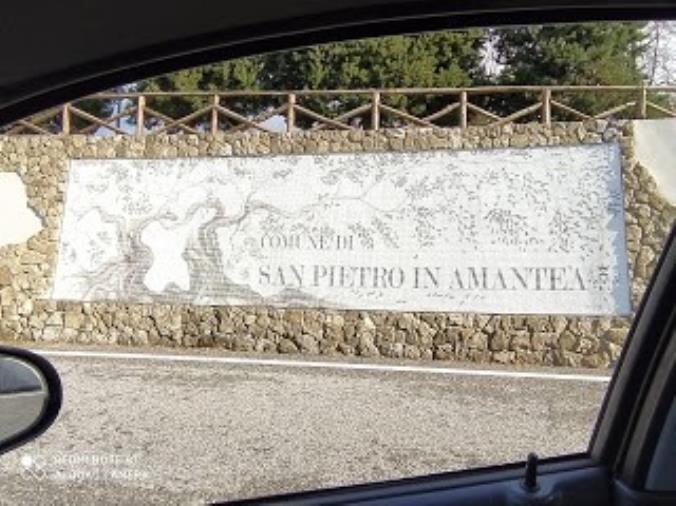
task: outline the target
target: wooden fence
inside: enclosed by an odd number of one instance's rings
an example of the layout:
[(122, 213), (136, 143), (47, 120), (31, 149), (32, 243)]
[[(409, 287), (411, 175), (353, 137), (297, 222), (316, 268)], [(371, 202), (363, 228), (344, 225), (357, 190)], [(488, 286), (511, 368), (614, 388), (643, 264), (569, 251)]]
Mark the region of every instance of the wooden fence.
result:
[[(252, 129), (269, 132), (330, 129), (337, 130), (419, 127), (467, 127), (473, 125), (497, 126), (511, 123), (537, 121), (545, 124), (560, 121), (618, 118), (640, 119), (652, 117), (676, 117), (676, 86), (492, 86), (488, 87), (267, 91), (100, 93), (18, 121), (0, 130), (4, 135), (37, 134), (48, 135), (71, 134), (85, 134), (154, 135), (166, 133), (207, 133), (232, 132)], [(603, 102), (603, 110), (588, 110), (584, 107), (597, 107)], [(181, 112), (172, 116), (161, 110), (177, 110)], [(270, 124), (271, 118), (276, 118), (276, 124)]]

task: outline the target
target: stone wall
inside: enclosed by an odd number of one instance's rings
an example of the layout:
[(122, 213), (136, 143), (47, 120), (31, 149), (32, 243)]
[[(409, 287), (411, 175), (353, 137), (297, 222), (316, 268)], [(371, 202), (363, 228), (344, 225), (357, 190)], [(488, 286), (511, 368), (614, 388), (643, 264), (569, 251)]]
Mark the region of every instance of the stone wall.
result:
[(335, 354), (421, 359), (448, 359), (506, 363), (607, 367), (617, 358), (628, 328), (629, 318), (378, 312), (281, 309), (258, 307), (193, 307), (180, 305), (58, 302), (44, 299), (52, 284), (67, 175), (67, 160), (81, 158), (161, 158), (375, 151), (421, 150), (445, 148), (461, 149), (565, 145), (619, 140), (623, 150), (627, 239), (634, 306), (641, 298), (676, 213), (658, 194), (653, 179), (634, 159), (631, 124), (611, 124), (599, 121), (586, 123), (563, 123), (545, 127), (539, 124), (506, 126), (498, 128), (436, 129), (295, 133), (290, 135), (249, 133), (231, 135), (122, 137), (58, 136), (0, 137), (0, 171), (17, 171), (26, 185), (30, 207), (42, 218), (44, 228), (25, 243), (0, 247), (0, 338), (7, 340), (47, 341), (133, 345), (213, 346), (234, 350), (285, 353)]

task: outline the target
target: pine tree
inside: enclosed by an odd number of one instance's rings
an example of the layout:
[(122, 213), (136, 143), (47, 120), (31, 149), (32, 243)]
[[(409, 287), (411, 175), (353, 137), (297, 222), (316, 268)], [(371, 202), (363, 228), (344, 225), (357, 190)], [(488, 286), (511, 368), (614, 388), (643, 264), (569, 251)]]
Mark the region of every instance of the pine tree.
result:
[[(646, 36), (641, 23), (615, 22), (541, 26), (498, 30), (497, 35), (497, 57), (503, 68), (499, 80), (501, 84), (532, 85), (618, 85), (622, 84), (635, 85), (640, 84), (644, 77), (640, 68), (640, 58), (646, 49)], [(614, 94), (588, 92), (584, 94), (559, 94), (556, 98), (579, 110), (586, 112), (598, 113), (612, 106), (636, 98), (622, 93)], [(493, 107), (502, 108), (504, 113), (524, 105), (515, 97), (510, 97), (499, 104), (493, 104)]]
[[(479, 29), (460, 32), (442, 32), (335, 43), (235, 60), (186, 70), (139, 83), (140, 91), (244, 90), (330, 89), (409, 87), (466, 86), (483, 80), (480, 62), (485, 33)], [(207, 104), (207, 98), (182, 98), (153, 99), (153, 108), (173, 117), (185, 115)], [(361, 104), (357, 98), (344, 96), (333, 99), (306, 99), (303, 104), (323, 114), (335, 114)], [(389, 99), (389, 105), (406, 108), (413, 114), (422, 114), (439, 106), (427, 97), (404, 98)], [(260, 99), (236, 99), (227, 105), (244, 114), (259, 113), (263, 103)]]
[[(489, 37), (494, 41), (494, 49), (501, 72), (489, 81), (498, 84), (523, 85), (557, 85), (638, 84), (644, 79), (639, 61), (649, 48), (643, 23), (617, 22), (555, 25), (490, 30), (448, 31), (334, 43), (234, 60), (186, 70), (142, 82), (138, 85), (139, 91), (256, 90), (387, 88), (398, 87), (447, 87), (470, 86), (489, 82), (482, 65), (483, 49)], [(558, 93), (553, 98), (586, 113), (597, 113), (610, 107), (637, 98), (625, 93), (588, 93)], [(370, 97), (356, 98), (353, 94), (331, 98), (301, 98), (301, 104), (322, 114), (334, 116), (364, 103)], [(447, 98), (421, 96), (399, 97), (384, 97), (383, 102), (422, 117), (443, 107)], [(209, 104), (207, 97), (181, 97), (177, 98), (153, 98), (150, 106), (171, 117), (183, 116)], [(540, 98), (510, 94), (505, 96), (473, 97), (474, 102), (504, 116)], [(269, 98), (242, 97), (228, 100), (225, 105), (243, 114), (254, 115), (271, 105), (281, 105), (284, 97), (276, 104)], [(568, 114), (554, 111), (554, 119), (572, 119)], [(393, 118), (384, 115), (384, 126), (395, 124)]]

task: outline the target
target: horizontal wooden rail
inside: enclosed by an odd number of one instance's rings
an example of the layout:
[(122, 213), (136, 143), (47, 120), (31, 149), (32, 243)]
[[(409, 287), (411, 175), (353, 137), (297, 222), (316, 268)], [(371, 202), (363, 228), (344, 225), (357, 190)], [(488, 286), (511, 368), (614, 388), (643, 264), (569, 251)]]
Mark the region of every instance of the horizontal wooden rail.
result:
[[(467, 128), (474, 125), (500, 126), (517, 122), (538, 121), (547, 125), (557, 121), (622, 118), (635, 119), (662, 117), (676, 118), (676, 86), (650, 86), (644, 85), (547, 85), (366, 89), (302, 90), (229, 90), (223, 91), (99, 93), (18, 121), (1, 129), (3, 135), (42, 135), (75, 134), (94, 135), (103, 131), (119, 135), (200, 134), (254, 130), (276, 133), (329, 129), (338, 130), (396, 128), (427, 128), (450, 127)], [(596, 98), (602, 93), (605, 110), (591, 110), (590, 93)], [(173, 104), (179, 113), (167, 113), (166, 104)], [(505, 103), (512, 104), (511, 110), (505, 109)]]

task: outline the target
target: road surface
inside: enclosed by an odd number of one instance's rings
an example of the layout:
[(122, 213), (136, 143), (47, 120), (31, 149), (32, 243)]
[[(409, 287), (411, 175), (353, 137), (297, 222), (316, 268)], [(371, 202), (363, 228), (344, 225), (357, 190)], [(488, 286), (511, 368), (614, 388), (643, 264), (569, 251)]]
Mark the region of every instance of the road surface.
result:
[(566, 369), (515, 369), (478, 367), (460, 364), (354, 360), (260, 357), (215, 351), (141, 350), (61, 347), (44, 349), (61, 374), (64, 385), (64, 407), (55, 425), (39, 439), (0, 458), (0, 505), (45, 504), (193, 504), (432, 473), (523, 459), (530, 450), (546, 456), (585, 450), (607, 383), (607, 371), (595, 372)]

